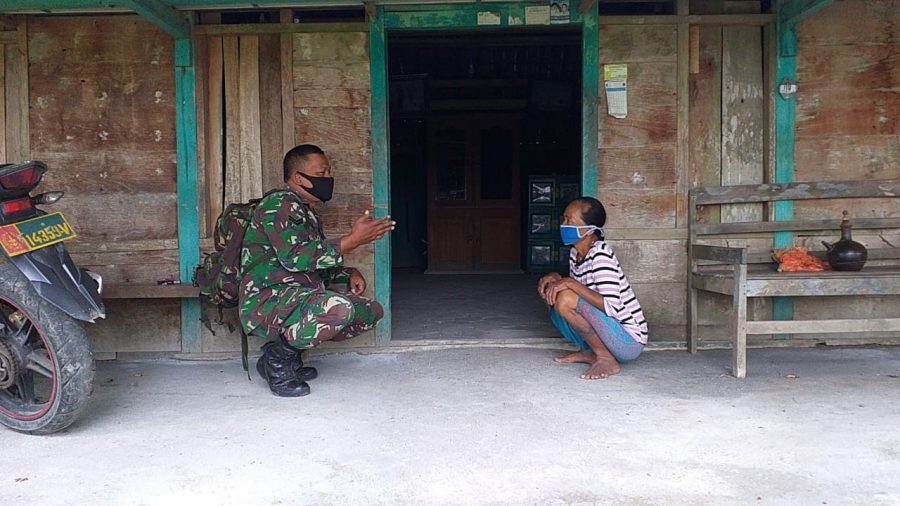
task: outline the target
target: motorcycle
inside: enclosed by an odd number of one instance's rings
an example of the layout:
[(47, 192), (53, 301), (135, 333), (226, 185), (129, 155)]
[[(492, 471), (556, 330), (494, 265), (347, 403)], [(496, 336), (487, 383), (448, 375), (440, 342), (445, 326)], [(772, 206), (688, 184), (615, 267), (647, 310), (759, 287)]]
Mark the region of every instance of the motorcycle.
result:
[(48, 192), (30, 196), (48, 168), (42, 161), (27, 161), (22, 164), (0, 164), (0, 281), (0, 423), (14, 430), (31, 434), (50, 434), (66, 428), (76, 420), (92, 391), (94, 374), (93, 351), (82, 322), (92, 322), (105, 316), (105, 309), (101, 299), (102, 279), (98, 274), (77, 267), (66, 250), (64, 242), (77, 236), (62, 213), (46, 213), (35, 206), (53, 204), (63, 196), (63, 192)]

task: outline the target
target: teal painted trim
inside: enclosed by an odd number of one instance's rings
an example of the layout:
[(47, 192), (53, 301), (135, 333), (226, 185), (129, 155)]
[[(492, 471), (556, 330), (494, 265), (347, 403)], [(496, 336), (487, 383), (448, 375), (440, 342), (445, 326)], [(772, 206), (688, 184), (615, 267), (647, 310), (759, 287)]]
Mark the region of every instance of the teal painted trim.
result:
[(201, 316), (201, 304), (199, 298), (184, 298), (181, 304), (181, 321), (182, 353), (200, 353), (203, 351), (202, 346), (202, 329), (200, 320)]
[[(496, 29), (497, 25), (480, 27), (477, 23), (477, 13), (482, 11), (501, 12), (501, 28), (534, 28), (540, 25), (509, 25), (509, 16), (519, 13), (524, 24), (524, 5), (520, 3), (481, 3), (477, 4), (379, 6), (375, 15), (369, 18), (369, 40), (373, 174), (373, 200), (376, 216), (390, 215), (390, 156), (388, 106), (389, 92), (387, 70), (387, 30), (454, 30), (479, 28)], [(598, 128), (597, 115), (599, 87), (599, 31), (598, 8), (596, 4), (585, 16), (573, 9), (569, 23), (550, 26), (563, 28), (583, 24), (583, 49), (586, 53), (583, 65), (583, 79), (586, 84), (582, 94), (583, 111), (582, 116), (584, 137), (582, 174), (586, 195), (596, 195), (597, 189)], [(385, 346), (390, 343), (392, 329), (391, 286), (391, 249), (389, 240), (381, 240), (375, 243), (375, 297), (384, 307), (384, 317), (376, 328), (376, 346)]]
[[(377, 15), (369, 19), (371, 107), (371, 134), (373, 165), (373, 200), (376, 217), (390, 215), (389, 129), (388, 114), (388, 105), (387, 46), (384, 9), (378, 6)], [(374, 244), (375, 264), (375, 297), (384, 307), (384, 316), (376, 328), (376, 346), (385, 346), (390, 343), (392, 326), (391, 297), (392, 268), (390, 239), (384, 238)]]
[[(794, 181), (794, 160), (796, 95), (786, 100), (778, 92), (778, 87), (784, 78), (797, 83), (796, 61), (797, 41), (795, 28), (793, 24), (782, 22), (780, 15), (777, 23), (778, 41), (778, 54), (776, 59), (775, 94), (775, 156), (776, 160), (775, 183), (789, 183)], [(794, 300), (790, 297), (774, 297), (773, 302), (773, 320), (792, 320), (794, 313)], [(775, 221), (788, 221), (793, 219), (793, 201), (778, 201), (774, 207)], [(776, 232), (773, 241), (774, 248), (783, 248), (791, 246), (793, 242), (793, 234), (789, 232)], [(776, 339), (786, 339), (791, 335), (776, 335)]]
[[(199, 262), (200, 247), (199, 242), (198, 180), (196, 127), (195, 72), (192, 59), (193, 45), (191, 38), (175, 39), (175, 79), (177, 170), (177, 179), (179, 270), (181, 282), (191, 283), (194, 268)], [(200, 299), (182, 299), (181, 323), (183, 352), (201, 352)]]
[(833, 0), (786, 0), (780, 3), (779, 16), (784, 23), (789, 25), (793, 25), (819, 11), (831, 4)]
[(177, 12), (171, 7), (162, 4), (157, 0), (120, 0), (120, 5), (131, 9), (157, 27), (176, 39), (190, 37), (191, 29), (190, 23), (187, 18), (183, 15)]
[[(546, 25), (525, 25), (525, 8), (527, 4), (518, 2), (500, 3), (490, 3), (433, 5), (409, 5), (385, 6), (384, 15), (384, 24), (386, 29), (439, 30), (478, 29), (494, 29), (498, 27), (507, 27), (564, 26), (578, 25), (582, 23), (582, 15), (577, 8), (571, 11), (569, 23)], [(490, 12), (500, 15), (500, 25), (478, 25), (477, 18), (479, 12)]]
[[(177, 165), (178, 233), (179, 247), (180, 277), (182, 281), (190, 282), (193, 269), (199, 262), (198, 172), (197, 162), (195, 74), (192, 62), (187, 65), (175, 65), (176, 77), (175, 81)], [(190, 60), (192, 52), (192, 39), (185, 38), (175, 40), (176, 61)]]
[(599, 99), (599, 48), (600, 44), (599, 27), (598, 4), (594, 2), (590, 11), (585, 14), (582, 25), (582, 195), (598, 197), (599, 159), (598, 155), (599, 145), (599, 121), (598, 117)]

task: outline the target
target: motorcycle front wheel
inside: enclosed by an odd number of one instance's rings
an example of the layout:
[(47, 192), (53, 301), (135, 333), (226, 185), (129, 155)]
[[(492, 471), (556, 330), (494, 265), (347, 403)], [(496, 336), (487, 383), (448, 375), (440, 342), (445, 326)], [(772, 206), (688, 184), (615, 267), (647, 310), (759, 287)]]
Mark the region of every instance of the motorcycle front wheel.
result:
[(29, 280), (0, 253), (0, 423), (14, 430), (31, 434), (50, 434), (66, 428), (74, 422), (82, 410), (92, 390), (94, 374), (92, 348), (82, 324), (57, 308), (38, 295)]

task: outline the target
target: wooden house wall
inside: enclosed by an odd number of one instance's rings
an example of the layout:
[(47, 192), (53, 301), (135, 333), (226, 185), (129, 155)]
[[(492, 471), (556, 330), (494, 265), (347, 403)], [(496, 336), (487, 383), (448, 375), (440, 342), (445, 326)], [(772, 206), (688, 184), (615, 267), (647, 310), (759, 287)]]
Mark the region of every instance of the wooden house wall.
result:
[[(5, 157), (26, 153), (50, 163), (46, 186), (68, 191), (60, 206), (82, 236), (71, 245), (77, 261), (100, 272), (109, 280), (151, 282), (177, 273), (172, 40), (136, 16), (30, 17), (18, 30), (27, 44), (4, 42), (0, 78), (0, 119), (31, 134), (24, 143), (7, 129), (0, 146)], [(607, 116), (601, 81), (598, 192), (609, 211), (609, 234), (651, 322), (652, 341), (683, 340), (686, 320), (686, 188), (772, 178), (769, 146), (771, 94), (764, 92), (773, 32), (750, 28), (759, 42), (759, 53), (744, 50), (737, 41), (748, 34), (708, 24), (695, 29), (698, 68), (688, 76), (687, 94), (679, 95), (678, 26), (674, 25), (602, 25), (600, 63), (628, 63), (629, 116), (623, 120)], [(355, 217), (372, 202), (368, 34), (362, 29), (354, 32), (288, 33), (275, 35), (202, 37), (197, 40), (200, 155), (204, 244), (208, 246), (212, 220), (224, 204), (257, 194), (280, 183), (280, 155), (294, 144), (310, 142), (325, 148), (337, 178), (335, 199), (322, 207), (326, 228), (332, 236), (346, 232)], [(898, 134), (898, 11), (895, 0), (839, 0), (797, 27), (800, 41), (796, 180), (898, 177), (900, 138)], [(90, 327), (99, 351), (180, 352), (180, 316), (178, 300), (111, 301), (109, 320)], [(726, 318), (723, 299), (706, 297), (702, 311), (705, 337), (726, 335), (713, 326)], [(203, 333), (203, 352), (238, 350), (238, 335), (220, 330)], [(847, 301), (830, 299), (811, 303), (797, 301), (797, 317), (829, 316)], [(373, 283), (373, 252), (369, 246), (348, 255), (348, 263), (359, 267)], [(850, 306), (864, 312), (887, 312), (896, 300), (870, 300)], [(898, 214), (898, 209), (870, 204), (853, 208), (854, 214)], [(257, 134), (241, 137), (246, 117), (256, 118)], [(705, 221), (739, 218), (706, 211)], [(851, 15), (849, 10), (862, 3), (870, 16)], [(259, 173), (247, 174), (244, 166), (258, 158)], [(679, 121), (680, 99), (688, 103), (686, 122)], [(821, 211), (797, 205), (798, 216)], [(756, 304), (757, 315), (769, 312), (767, 304)], [(250, 102), (239, 91), (250, 82)], [(23, 96), (30, 112), (21, 120)], [(889, 235), (882, 238), (897, 246), (900, 239)]]
[[(796, 124), (795, 180), (854, 180), (900, 178), (900, 3), (895, 0), (836, 0), (833, 4), (798, 25), (798, 86)], [(900, 297), (833, 297), (795, 301), (796, 318), (878, 316), (896, 316)], [(803, 219), (840, 218), (842, 210), (850, 211), (851, 217), (900, 217), (900, 202), (896, 199), (869, 199), (857, 201), (834, 201), (826, 203), (799, 202), (795, 204), (795, 216)], [(886, 231), (877, 235), (857, 229), (853, 238), (873, 248), (900, 247), (900, 230)], [(824, 237), (814, 236), (797, 239), (812, 249), (822, 249), (820, 239), (836, 240), (840, 234), (836, 231)]]
[[(69, 246), (77, 263), (102, 274), (106, 282), (153, 282), (178, 275), (173, 39), (138, 16), (116, 16), (27, 17), (27, 39), (30, 157), (47, 162), (49, 169), (41, 188), (66, 191), (66, 196), (53, 208), (64, 212), (80, 236)], [(98, 352), (129, 351), (180, 351), (180, 303), (176, 300), (107, 300), (108, 319), (87, 327)]]

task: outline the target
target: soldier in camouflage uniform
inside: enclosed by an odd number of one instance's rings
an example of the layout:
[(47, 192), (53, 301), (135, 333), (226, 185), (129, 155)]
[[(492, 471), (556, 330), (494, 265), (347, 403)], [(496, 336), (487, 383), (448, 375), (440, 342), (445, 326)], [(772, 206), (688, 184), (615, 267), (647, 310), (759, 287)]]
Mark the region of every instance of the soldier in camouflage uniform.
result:
[[(255, 209), (244, 237), (241, 262), (243, 276), (240, 293), (240, 317), (245, 331), (269, 339), (256, 368), (267, 381), (274, 394), (281, 396), (298, 396), (309, 394), (308, 380), (316, 376), (315, 370), (302, 364), (299, 351), (314, 347), (325, 341), (347, 339), (372, 329), (383, 316), (383, 309), (377, 301), (363, 297), (367, 283), (358, 270), (343, 266), (343, 254), (380, 238), (395, 227), (389, 216), (375, 221), (368, 211), (354, 223), (350, 233), (340, 238), (327, 240), (314, 206), (331, 198), (333, 183), (329, 162), (320, 148), (310, 145), (300, 145), (288, 152), (284, 159), (284, 177), (288, 189), (269, 193), (261, 200)], [(347, 285), (350, 291), (343, 293), (334, 290), (335, 285)]]

